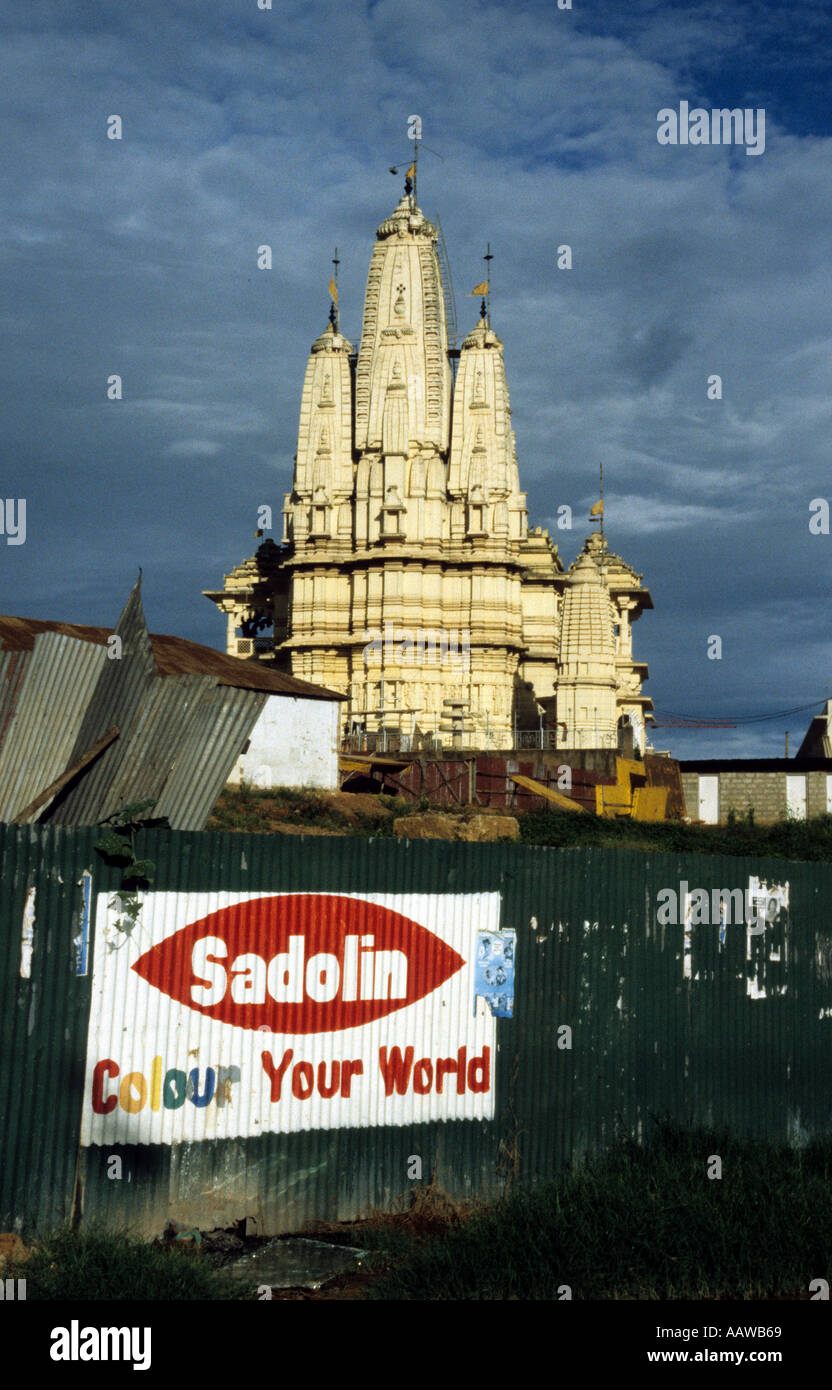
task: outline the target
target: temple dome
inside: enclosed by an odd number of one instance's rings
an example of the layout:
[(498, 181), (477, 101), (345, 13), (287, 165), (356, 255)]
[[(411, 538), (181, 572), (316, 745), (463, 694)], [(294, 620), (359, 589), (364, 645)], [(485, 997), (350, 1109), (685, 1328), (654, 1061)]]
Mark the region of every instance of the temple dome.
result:
[(317, 353), (324, 351), (337, 351), (351, 354), (354, 350), (352, 343), (330, 322), (325, 329), (313, 343), (311, 347), (311, 353)]

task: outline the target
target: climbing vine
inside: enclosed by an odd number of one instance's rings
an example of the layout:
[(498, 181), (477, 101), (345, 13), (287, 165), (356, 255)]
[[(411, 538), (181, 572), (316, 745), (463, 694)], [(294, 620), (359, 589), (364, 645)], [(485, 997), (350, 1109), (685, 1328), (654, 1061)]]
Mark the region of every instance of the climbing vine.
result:
[[(167, 818), (151, 818), (145, 814), (156, 804), (154, 799), (129, 804), (98, 823), (103, 835), (92, 846), (108, 863), (122, 866), (122, 874), (117, 895), (109, 905), (119, 911), (120, 917), (115, 926), (128, 939), (135, 928), (141, 908), (139, 892), (150, 886), (155, 874), (155, 865), (153, 861), (136, 857), (135, 834), (141, 829), (168, 825)], [(110, 950), (118, 949), (110, 944)]]

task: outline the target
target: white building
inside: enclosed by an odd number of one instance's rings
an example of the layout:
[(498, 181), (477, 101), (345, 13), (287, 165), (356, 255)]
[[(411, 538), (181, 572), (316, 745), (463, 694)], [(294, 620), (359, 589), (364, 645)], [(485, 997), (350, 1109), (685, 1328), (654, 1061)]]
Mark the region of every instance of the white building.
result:
[(271, 693), (228, 782), (237, 786), (242, 782), (262, 789), (277, 787), (306, 787), (335, 790), (339, 787), (338, 752), (341, 696), (311, 685), (308, 690), (320, 690), (320, 695)]

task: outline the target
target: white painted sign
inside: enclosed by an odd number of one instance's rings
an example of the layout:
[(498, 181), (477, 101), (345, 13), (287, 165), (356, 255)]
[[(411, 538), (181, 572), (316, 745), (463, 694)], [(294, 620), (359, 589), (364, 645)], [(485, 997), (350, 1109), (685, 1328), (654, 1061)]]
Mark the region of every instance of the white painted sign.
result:
[(92, 1006), (88, 1040), (81, 1144), (170, 1143), (312, 1129), (414, 1124), (439, 1120), (493, 1117), (496, 1023), (484, 1002), (473, 997), (477, 929), (499, 930), (500, 894), (145, 893), (136, 926), (128, 933), (121, 929), (118, 899), (99, 893), (97, 902)]

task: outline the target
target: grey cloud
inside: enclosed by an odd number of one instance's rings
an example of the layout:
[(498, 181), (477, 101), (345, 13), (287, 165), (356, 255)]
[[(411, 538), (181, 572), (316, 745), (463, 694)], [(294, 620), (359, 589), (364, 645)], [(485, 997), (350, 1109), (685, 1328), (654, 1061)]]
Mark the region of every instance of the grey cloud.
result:
[[(789, 80), (796, 94), (802, 76), (786, 26), (805, 24), (817, 57), (824, 42), (810, 7), (732, 6), (598, 3), (567, 16), (546, 0), (529, 4), (315, 4), (281, 0), (272, 12), (145, 0), (139, 8), (43, 3), (17, 20), (0, 61), (6, 108), (0, 175), (3, 301), (10, 326), (3, 370), (4, 487), (29, 499), (26, 546), (0, 549), (4, 611), (110, 622), (143, 562), (151, 626), (222, 646), (223, 621), (200, 594), (251, 551), (257, 504), (270, 502), (277, 516), (290, 480), (307, 347), (326, 322), (330, 256), (340, 246), (342, 327), (357, 342), (373, 232), (400, 193), (386, 166), (407, 156), (406, 116), (421, 113), (429, 152), (420, 161), (420, 198), (427, 214), (439, 210), (451, 255), (462, 332), (472, 325), (485, 240), (495, 249), (493, 321), (504, 342), (521, 474), (535, 525), (565, 502), (576, 510), (575, 532), (553, 533), (567, 560), (581, 547), (580, 509), (606, 462), (609, 540), (648, 580), (657, 606), (635, 629), (656, 704), (683, 708), (679, 691), (696, 690), (704, 711), (813, 697), (828, 646), (784, 617), (829, 587), (830, 538), (808, 536), (808, 501), (828, 488), (831, 139), (787, 130)], [(688, 94), (721, 104), (721, 73), (741, 56), (752, 78), (778, 46), (786, 85), (768, 122), (766, 155), (733, 163), (727, 150), (660, 148), (654, 139), (657, 108)], [(738, 614), (730, 661), (702, 664), (701, 631), (727, 611)], [(106, 375), (124, 370), (125, 401), (105, 402)], [(107, 142), (103, 123), (112, 110), (125, 116), (125, 140)], [(706, 402), (708, 373), (724, 374), (725, 400)], [(573, 245), (574, 270), (555, 270), (556, 246)], [(273, 246), (274, 270), (257, 271), (255, 248)], [(732, 747), (700, 734), (698, 749)]]

